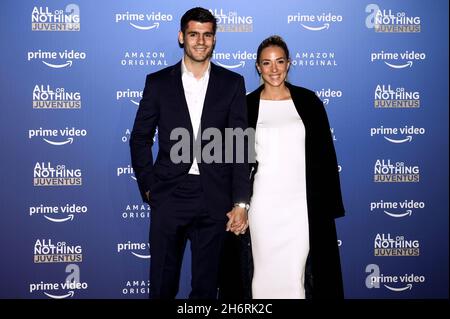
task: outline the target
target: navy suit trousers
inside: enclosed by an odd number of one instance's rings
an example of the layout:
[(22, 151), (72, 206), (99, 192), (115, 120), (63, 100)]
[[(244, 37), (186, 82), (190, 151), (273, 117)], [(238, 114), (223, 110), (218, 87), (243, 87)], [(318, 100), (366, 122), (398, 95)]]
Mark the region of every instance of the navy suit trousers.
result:
[(152, 210), (150, 232), (150, 248), (151, 256), (150, 279), (150, 299), (174, 299), (178, 292), (181, 267), (187, 239), (191, 241), (192, 274), (190, 299), (217, 299), (218, 277), (220, 259), (225, 236), (226, 216), (222, 221), (211, 218), (206, 206), (199, 175), (187, 175), (177, 187), (161, 205)]

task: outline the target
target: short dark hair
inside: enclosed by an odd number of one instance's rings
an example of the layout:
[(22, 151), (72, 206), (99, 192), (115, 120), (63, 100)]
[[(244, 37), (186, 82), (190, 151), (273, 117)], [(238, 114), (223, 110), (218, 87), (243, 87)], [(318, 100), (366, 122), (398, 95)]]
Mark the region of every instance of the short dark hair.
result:
[(213, 25), (213, 31), (214, 35), (216, 33), (217, 25), (217, 21), (213, 14), (208, 10), (200, 7), (196, 7), (187, 11), (182, 17), (180, 23), (180, 29), (183, 34), (184, 34), (187, 28), (188, 23), (191, 21), (196, 21), (202, 23), (206, 23), (211, 22)]
[(280, 36), (276, 35), (273, 35), (269, 37), (262, 41), (257, 50), (257, 56), (256, 63), (259, 64), (262, 50), (268, 47), (273, 46), (280, 47), (284, 52), (288, 60), (290, 59), (289, 50), (285, 41)]

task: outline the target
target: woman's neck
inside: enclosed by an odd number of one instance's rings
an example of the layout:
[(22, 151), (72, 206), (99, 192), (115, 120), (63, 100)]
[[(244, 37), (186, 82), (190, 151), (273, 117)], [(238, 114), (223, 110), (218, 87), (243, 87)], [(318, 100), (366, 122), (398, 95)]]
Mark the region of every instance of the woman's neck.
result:
[(291, 95), (289, 90), (284, 83), (282, 85), (278, 87), (274, 87), (266, 85), (264, 87), (262, 91), (261, 90), (260, 98), (266, 100), (286, 100), (291, 99)]

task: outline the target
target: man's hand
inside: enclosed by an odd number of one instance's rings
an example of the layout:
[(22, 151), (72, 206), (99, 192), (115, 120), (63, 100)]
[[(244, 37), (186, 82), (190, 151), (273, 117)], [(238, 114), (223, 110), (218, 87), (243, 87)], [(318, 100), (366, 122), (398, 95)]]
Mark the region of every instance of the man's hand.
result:
[(231, 211), (226, 214), (229, 219), (226, 226), (226, 231), (231, 231), (236, 235), (244, 234), (246, 230), (248, 227), (248, 221), (247, 210), (244, 208), (238, 207), (234, 207)]

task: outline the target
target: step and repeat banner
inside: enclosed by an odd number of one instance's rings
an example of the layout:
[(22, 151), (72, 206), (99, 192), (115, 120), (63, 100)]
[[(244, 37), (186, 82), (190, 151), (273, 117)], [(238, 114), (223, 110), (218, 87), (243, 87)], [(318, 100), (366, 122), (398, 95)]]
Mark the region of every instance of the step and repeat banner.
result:
[[(448, 298), (448, 177), (448, 112), (449, 108), (448, 75), (448, 1), (354, 0), (284, 0), (275, 2), (226, 0), (196, 1), (155, 0), (139, 1), (2, 1), (1, 24), (1, 178), (2, 182), (0, 235), (2, 256), (0, 298), (148, 298), (150, 260), (148, 234), (152, 211), (140, 198), (130, 159), (128, 141), (147, 74), (178, 62), (184, 53), (177, 44), (180, 17), (193, 6), (204, 6), (217, 17), (218, 30), (213, 62), (244, 75), (248, 93), (257, 88), (259, 79), (254, 65), (258, 44), (269, 35), (279, 34), (287, 41), (291, 52), (290, 83), (314, 90), (326, 105), (338, 158), (346, 215), (337, 222), (346, 298)], [(190, 251), (186, 249), (178, 298), (186, 298), (190, 289)], [(153, 153), (158, 152), (156, 135)]]

